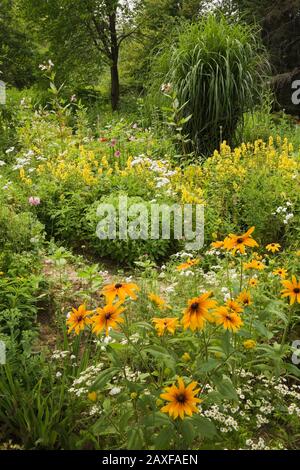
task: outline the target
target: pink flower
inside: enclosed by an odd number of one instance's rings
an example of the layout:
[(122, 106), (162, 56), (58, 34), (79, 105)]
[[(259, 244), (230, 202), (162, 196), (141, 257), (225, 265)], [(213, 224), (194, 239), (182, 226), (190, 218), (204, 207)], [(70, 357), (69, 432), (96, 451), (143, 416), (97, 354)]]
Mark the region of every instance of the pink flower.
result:
[(38, 206), (40, 203), (41, 202), (39, 197), (38, 197), (33, 196), (29, 197), (28, 201), (31, 206)]
[(121, 153), (119, 150), (117, 150), (114, 155), (116, 156), (114, 157), (120, 157)]
[(110, 144), (111, 147), (115, 147), (117, 143), (117, 140), (115, 139), (111, 139)]

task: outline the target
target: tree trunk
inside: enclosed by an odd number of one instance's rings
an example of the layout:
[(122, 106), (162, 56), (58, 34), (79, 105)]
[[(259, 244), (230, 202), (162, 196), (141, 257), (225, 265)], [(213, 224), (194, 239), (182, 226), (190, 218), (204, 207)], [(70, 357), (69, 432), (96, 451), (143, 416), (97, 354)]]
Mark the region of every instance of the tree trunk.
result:
[(118, 109), (120, 92), (119, 80), (118, 63), (118, 58), (116, 58), (113, 62), (110, 69), (111, 71), (111, 102), (112, 110), (114, 111)]
[(118, 109), (120, 92), (119, 83), (118, 58), (119, 60), (119, 46), (116, 28), (116, 10), (110, 14), (109, 19), (110, 38), (111, 46), (111, 102), (112, 110), (114, 111)]

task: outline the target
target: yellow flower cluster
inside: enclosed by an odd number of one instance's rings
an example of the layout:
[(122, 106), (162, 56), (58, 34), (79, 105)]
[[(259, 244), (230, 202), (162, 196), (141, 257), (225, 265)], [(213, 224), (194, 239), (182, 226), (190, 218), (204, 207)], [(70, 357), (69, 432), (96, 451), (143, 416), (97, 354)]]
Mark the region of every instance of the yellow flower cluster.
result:
[(220, 181), (225, 180), (229, 177), (233, 179), (237, 178), (238, 181), (242, 181), (250, 170), (264, 168), (268, 171), (275, 170), (283, 174), (296, 172), (300, 167), (299, 163), (293, 156), (293, 146), (288, 142), (287, 138), (282, 139), (277, 136), (276, 144), (271, 136), (267, 143), (259, 139), (253, 143), (243, 143), (237, 148), (232, 150), (224, 141), (220, 147), (220, 151), (215, 151), (213, 157), (207, 160), (205, 167), (207, 178), (213, 177)]
[(292, 145), (288, 142), (287, 138), (281, 139), (279, 136), (274, 140), (271, 136), (267, 143), (260, 139), (252, 143), (242, 143), (240, 146), (233, 149), (224, 141), (220, 146), (220, 151), (216, 150), (210, 159), (209, 157), (203, 166), (197, 165), (191, 165), (184, 169), (176, 168), (176, 173), (172, 179), (172, 186), (174, 191), (178, 194), (181, 203), (205, 204), (209, 203), (210, 194), (209, 193), (210, 189), (214, 192), (218, 191), (216, 185), (222, 188), (222, 194), (231, 190), (237, 191), (242, 188), (246, 178), (249, 177), (251, 172), (263, 171), (267, 174), (276, 172), (281, 177), (290, 178), (300, 170), (300, 163), (294, 156), (294, 150)]
[[(110, 162), (108, 156), (100, 154), (81, 145), (76, 151), (71, 147), (66, 151), (48, 160), (37, 167), (37, 176), (45, 176), (58, 182), (76, 181), (77, 183), (89, 186), (95, 186), (99, 185), (103, 182), (103, 178), (107, 178), (117, 176), (121, 183), (123, 178), (134, 178), (140, 181), (142, 176), (143, 185), (147, 185), (148, 188), (153, 188), (155, 184), (154, 179), (154, 175), (150, 172), (145, 171), (147, 164), (141, 163), (132, 166), (132, 157), (128, 158), (121, 167), (118, 161)], [(20, 175), (22, 180), (25, 180), (25, 174)]]

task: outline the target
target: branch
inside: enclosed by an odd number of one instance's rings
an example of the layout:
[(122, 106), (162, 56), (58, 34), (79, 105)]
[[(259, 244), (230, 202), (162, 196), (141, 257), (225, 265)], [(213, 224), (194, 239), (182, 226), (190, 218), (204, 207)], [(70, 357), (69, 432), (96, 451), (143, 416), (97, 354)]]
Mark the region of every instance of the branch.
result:
[(96, 19), (93, 15), (92, 20), (93, 22), (101, 42), (102, 42), (105, 52), (105, 53), (111, 60), (111, 50), (108, 43), (108, 40), (105, 34), (105, 25), (103, 21), (102, 24), (102, 25), (96, 21)]
[(107, 53), (105, 49), (101, 47), (95, 36), (95, 35), (91, 26), (88, 21), (87, 23), (86, 21), (86, 26), (90, 33), (90, 35), (94, 44), (99, 51), (104, 55), (107, 56)]
[(118, 41), (118, 46), (120, 46), (120, 45), (123, 41), (124, 40), (132, 35), (136, 33), (139, 28), (137, 27), (132, 30), (119, 36)]

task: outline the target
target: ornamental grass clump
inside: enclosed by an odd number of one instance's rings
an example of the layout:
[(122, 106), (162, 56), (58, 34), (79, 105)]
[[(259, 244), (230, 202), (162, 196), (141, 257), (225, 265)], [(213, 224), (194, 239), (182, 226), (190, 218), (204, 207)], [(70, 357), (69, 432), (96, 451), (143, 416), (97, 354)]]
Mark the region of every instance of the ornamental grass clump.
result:
[[(171, 49), (167, 77), (163, 80), (171, 82), (179, 102), (179, 106), (183, 106), (183, 118), (193, 116), (182, 125), (182, 134), (189, 137), (192, 149), (199, 155), (212, 153), (218, 147), (222, 138), (226, 138), (229, 142), (233, 141), (238, 123), (242, 120), (244, 112), (251, 110), (258, 101), (262, 91), (263, 78), (267, 74), (268, 68), (266, 57), (257, 35), (252, 29), (245, 25), (230, 22), (221, 16), (207, 16), (201, 21), (189, 26), (185, 25)], [(170, 54), (170, 46), (164, 54)], [(165, 65), (166, 61), (160, 62)]]

